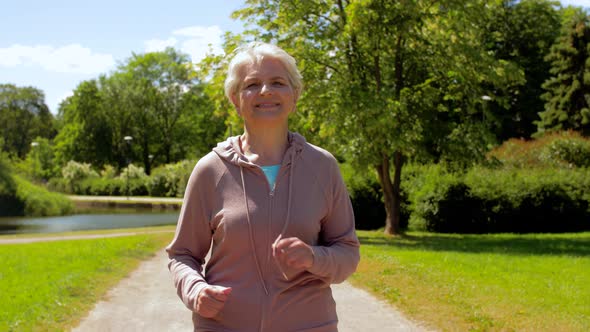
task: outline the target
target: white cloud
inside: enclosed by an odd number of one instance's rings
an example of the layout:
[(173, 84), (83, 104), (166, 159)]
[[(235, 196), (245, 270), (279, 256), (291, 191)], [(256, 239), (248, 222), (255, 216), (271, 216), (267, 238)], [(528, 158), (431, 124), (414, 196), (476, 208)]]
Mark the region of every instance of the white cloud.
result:
[(93, 74), (105, 72), (116, 64), (112, 55), (108, 54), (93, 53), (89, 48), (84, 47), (79, 44), (72, 44), (60, 47), (55, 47), (48, 45), (43, 45), (29, 46), (16, 44), (6, 48), (0, 48), (0, 66), (12, 67), (19, 66), (39, 66), (48, 71), (54, 72), (65, 73)]
[(148, 52), (156, 52), (163, 51), (168, 47), (173, 47), (177, 44), (177, 39), (173, 37), (172, 37), (165, 40), (157, 39), (152, 39), (145, 42), (145, 51)]
[(219, 54), (223, 53), (222, 44), (222, 38), (223, 32), (218, 26), (214, 25), (214, 26), (205, 27), (199, 26), (192, 26), (172, 31), (175, 36), (189, 37), (181, 42), (181, 50), (191, 56), (193, 62), (198, 62), (203, 59), (210, 50), (215, 54)]

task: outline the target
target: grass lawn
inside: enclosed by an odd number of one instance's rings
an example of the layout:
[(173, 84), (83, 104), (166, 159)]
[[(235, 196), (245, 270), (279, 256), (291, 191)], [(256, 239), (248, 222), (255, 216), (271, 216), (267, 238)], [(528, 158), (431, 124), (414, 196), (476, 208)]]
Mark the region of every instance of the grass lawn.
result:
[(452, 235), (411, 232), (402, 237), (385, 236), (380, 232), (357, 231), (361, 242), (361, 262), (357, 271), (350, 280), (354, 285), (367, 289), (395, 306), (411, 318), (424, 323), (431, 328), (446, 331), (590, 331), (590, 232), (573, 234), (489, 235)]
[(141, 261), (151, 256), (170, 241), (173, 236), (173, 232), (144, 234), (132, 236), (84, 240), (69, 240), (50, 242), (41, 242), (25, 244), (10, 244), (0, 245), (0, 331), (45, 331), (68, 330), (84, 317), (105, 292), (138, 266)]

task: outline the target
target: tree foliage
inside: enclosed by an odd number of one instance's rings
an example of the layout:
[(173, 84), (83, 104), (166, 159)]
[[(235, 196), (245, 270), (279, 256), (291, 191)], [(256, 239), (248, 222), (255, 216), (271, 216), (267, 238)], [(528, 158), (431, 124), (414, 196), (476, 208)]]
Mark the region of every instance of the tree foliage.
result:
[(590, 16), (581, 9), (577, 9), (568, 22), (564, 25), (560, 36), (553, 46), (547, 58), (551, 63), (551, 78), (544, 83), (543, 88), (547, 91), (542, 97), (546, 102), (544, 111), (540, 113), (541, 120), (537, 122), (539, 133), (547, 131), (573, 129), (581, 132), (586, 136), (590, 136)]
[[(341, 153), (361, 168), (371, 164), (379, 175), (387, 212), (386, 232), (399, 233), (399, 185), (403, 160), (409, 157), (426, 156), (439, 159), (458, 151), (471, 160), (483, 157), (491, 138), (480, 96), (488, 93), (484, 87), (499, 95), (498, 102), (504, 103), (501, 90), (522, 83), (522, 72), (508, 61), (498, 60), (486, 52), (482, 44), (484, 27), (482, 18), (492, 14), (485, 5), (486, 1), (384, 1), (376, 0), (360, 1), (250, 0), (234, 16), (250, 23), (254, 28), (250, 34), (255, 38), (278, 43), (298, 60), (305, 79), (306, 90), (299, 103), (296, 124), (307, 135)], [(464, 132), (471, 133), (474, 140), (464, 140)], [(393, 167), (393, 180), (390, 172)]]
[[(62, 164), (70, 160), (90, 163), (96, 167), (101, 167), (106, 164), (114, 164), (122, 168), (132, 161), (141, 162), (148, 175), (154, 163), (169, 163), (186, 158), (194, 158), (205, 154), (218, 139), (223, 131), (223, 121), (214, 115), (211, 103), (203, 91), (203, 87), (188, 56), (168, 47), (165, 51), (142, 54), (134, 54), (109, 75), (102, 75), (98, 79), (84, 82), (77, 87), (73, 95), (60, 105), (60, 119), (62, 123), (62, 129), (56, 140), (57, 155)], [(131, 136), (132, 140), (125, 140), (125, 136)]]
[(498, 59), (510, 61), (517, 65), (523, 70), (525, 77), (525, 83), (506, 91), (507, 95), (508, 107), (498, 105), (493, 99), (485, 103), (496, 120), (492, 128), (499, 142), (515, 137), (530, 138), (537, 130), (534, 121), (538, 120), (538, 113), (543, 109), (544, 101), (540, 98), (543, 92), (542, 85), (550, 76), (550, 63), (545, 58), (549, 52), (551, 46), (559, 34), (561, 17), (558, 7), (559, 1), (541, 0), (503, 0), (494, 10), (484, 36), (485, 47)]
[(54, 122), (53, 117), (45, 103), (45, 97), (42, 91), (33, 87), (18, 87), (12, 84), (0, 84), (0, 136), (4, 139), (3, 150), (19, 158), (24, 158), (26, 154), (30, 149), (30, 144), (36, 136), (51, 138), (55, 135)]

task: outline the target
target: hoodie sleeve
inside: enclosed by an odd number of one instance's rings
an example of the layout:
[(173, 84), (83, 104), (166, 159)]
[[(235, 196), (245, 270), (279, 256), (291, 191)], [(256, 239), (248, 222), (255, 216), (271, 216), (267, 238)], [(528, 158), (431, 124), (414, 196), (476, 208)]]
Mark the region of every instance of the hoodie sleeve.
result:
[(318, 246), (313, 246), (314, 261), (313, 266), (307, 270), (330, 283), (340, 283), (346, 280), (356, 269), (360, 259), (360, 255), (359, 250), (360, 244), (355, 232), (355, 227), (354, 216), (351, 202), (335, 158), (330, 155), (330, 166), (326, 178), (330, 179), (327, 191), (328, 211), (328, 215), (324, 218)]
[(174, 238), (166, 249), (169, 259), (168, 267), (172, 275), (178, 295), (189, 310), (195, 310), (197, 297), (199, 293), (207, 284), (202, 272), (204, 262), (212, 241), (212, 233), (209, 222), (211, 213), (211, 205), (210, 198), (215, 187), (214, 183), (208, 183), (214, 177), (204, 157), (198, 162), (189, 178)]

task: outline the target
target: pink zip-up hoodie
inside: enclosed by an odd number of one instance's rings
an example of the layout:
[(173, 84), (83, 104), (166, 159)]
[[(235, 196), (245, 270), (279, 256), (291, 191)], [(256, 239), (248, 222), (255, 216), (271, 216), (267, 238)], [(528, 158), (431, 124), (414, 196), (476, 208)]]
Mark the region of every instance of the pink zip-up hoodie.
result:
[[(352, 207), (335, 158), (327, 151), (310, 144), (299, 134), (288, 133), (289, 143), (273, 188), (269, 184), (261, 168), (248, 160), (241, 152), (238, 136), (228, 138), (198, 162), (188, 182), (175, 236), (167, 250), (170, 259), (169, 266), (179, 296), (187, 307), (192, 310), (195, 331), (270, 331), (275, 332), (298, 331), (330, 332), (337, 331), (337, 314), (329, 284), (342, 282), (355, 271), (359, 261), (359, 242), (356, 236)], [(282, 238), (297, 237), (311, 246), (314, 254), (314, 265), (305, 272), (279, 266), (272, 254), (272, 244), (280, 233)], [(210, 319), (202, 317), (194, 312), (198, 294), (208, 284), (233, 288), (219, 316)], [(203, 271), (204, 259), (211, 248), (211, 255)]]

